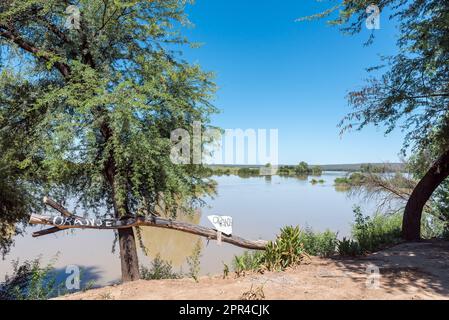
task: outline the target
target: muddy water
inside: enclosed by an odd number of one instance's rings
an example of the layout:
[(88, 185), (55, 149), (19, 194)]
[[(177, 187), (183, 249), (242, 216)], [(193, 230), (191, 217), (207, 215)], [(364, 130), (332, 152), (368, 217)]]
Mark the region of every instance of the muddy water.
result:
[[(216, 178), (218, 185), (218, 195), (213, 199), (207, 199), (208, 206), (202, 209), (199, 215), (192, 217), (182, 217), (187, 221), (203, 225), (210, 226), (207, 216), (212, 214), (232, 216), (234, 221), (234, 234), (251, 239), (273, 239), (281, 227), (288, 225), (298, 225), (319, 231), (323, 231), (328, 228), (339, 232), (340, 237), (349, 234), (353, 216), (352, 207), (359, 204), (368, 214), (373, 211), (375, 205), (350, 196), (344, 191), (336, 189), (333, 185), (334, 178), (345, 175), (341, 173), (326, 172), (321, 178), (325, 180), (324, 184), (311, 185), (312, 176), (307, 179), (287, 178), (276, 176), (269, 178), (259, 177), (244, 179), (234, 176)], [(63, 274), (67, 265), (76, 265), (82, 267), (84, 279), (89, 279), (100, 285), (117, 281), (120, 277), (120, 264), (117, 253), (112, 252), (114, 234), (110, 231), (79, 230), (51, 235), (35, 239), (31, 237), (31, 232), (37, 228), (30, 228), (27, 235), (16, 238), (15, 245), (4, 261), (0, 261), (0, 280), (11, 271), (11, 260), (19, 258), (21, 261), (41, 256), (44, 263), (59, 255), (55, 266)], [(148, 252), (148, 256), (140, 252), (140, 262), (148, 266), (152, 258), (158, 254), (165, 260), (171, 261), (175, 270), (187, 271), (186, 258), (191, 255), (198, 240), (196, 236), (168, 230), (149, 228), (142, 228), (142, 241)], [(225, 244), (218, 246), (215, 241), (207, 242), (202, 239), (201, 274), (214, 274), (223, 272), (223, 263), (229, 263), (235, 255), (244, 250)]]

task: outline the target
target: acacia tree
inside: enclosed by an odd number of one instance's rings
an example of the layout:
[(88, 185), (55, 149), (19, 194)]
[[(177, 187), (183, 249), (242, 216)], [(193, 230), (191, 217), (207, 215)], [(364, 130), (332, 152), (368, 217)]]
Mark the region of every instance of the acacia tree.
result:
[[(0, 41), (1, 54), (0, 95), (0, 130), (7, 137), (21, 136), (20, 144), (9, 145), (10, 150), (21, 150), (15, 160), (25, 180), (31, 175), (42, 191), (60, 198), (70, 199), (91, 214), (110, 214), (119, 219), (151, 212), (162, 196), (167, 211), (176, 212), (177, 207), (199, 201), (198, 197), (209, 190), (209, 181), (202, 178), (202, 166), (176, 165), (170, 161), (170, 133), (179, 127), (190, 130), (192, 121), (199, 121), (205, 125), (215, 109), (209, 102), (214, 89), (210, 74), (180, 59), (178, 52), (188, 41), (179, 34), (179, 26), (188, 23), (184, 10), (186, 1), (168, 0), (5, 0), (0, 3)], [(123, 281), (137, 280), (139, 276), (135, 231), (131, 228), (118, 230), (118, 236)], [(107, 207), (105, 213), (99, 207)]]
[[(344, 118), (341, 124), (343, 131), (354, 128), (359, 130), (370, 124), (386, 126), (386, 134), (398, 126), (407, 133), (404, 144), (404, 152), (410, 147), (413, 152), (418, 152), (427, 148), (438, 149), (437, 156), (425, 173), (412, 193), (405, 208), (403, 222), (403, 237), (407, 240), (420, 240), (420, 225), (423, 208), (436, 189), (449, 176), (449, 2), (445, 0), (345, 0), (343, 1), (332, 1), (335, 5), (329, 10), (314, 17), (327, 16), (339, 9), (338, 17), (329, 23), (342, 26), (343, 31), (352, 34), (360, 32), (370, 14), (366, 9), (370, 4), (375, 3), (382, 12), (392, 11), (391, 18), (398, 23), (399, 37), (397, 44), (399, 52), (396, 56), (383, 58), (382, 64), (369, 69), (371, 74), (366, 84), (361, 89), (350, 92), (348, 99), (354, 110)], [(374, 39), (374, 32), (369, 39), (368, 43)], [(386, 13), (381, 16), (385, 18)]]

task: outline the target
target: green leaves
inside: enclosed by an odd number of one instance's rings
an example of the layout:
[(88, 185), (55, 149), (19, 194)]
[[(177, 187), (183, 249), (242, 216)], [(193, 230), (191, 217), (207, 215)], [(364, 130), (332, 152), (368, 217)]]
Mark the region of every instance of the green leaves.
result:
[(291, 266), (296, 266), (303, 260), (305, 251), (300, 239), (300, 232), (299, 227), (293, 227), (289, 226), (281, 229), (281, 233), (275, 241), (268, 244), (266, 248), (264, 259), (265, 265), (268, 270), (283, 270)]
[[(433, 143), (447, 145), (448, 129), (448, 115), (447, 106), (449, 102), (447, 63), (449, 57), (448, 30), (448, 1), (432, 0), (434, 1), (420, 1), (402, 2), (396, 6), (395, 1), (384, 1), (379, 4), (381, 8), (392, 6), (399, 25), (399, 33), (398, 47), (400, 51), (396, 56), (385, 59), (386, 67), (383, 74), (377, 73), (371, 77), (362, 89), (350, 93), (347, 100), (354, 108), (354, 112), (348, 115), (342, 124), (343, 130), (349, 129), (354, 125), (358, 130), (369, 124), (385, 125), (387, 134), (400, 123), (400, 128), (407, 133), (404, 145), (404, 151), (408, 146), (413, 145), (418, 148), (425, 147)], [(363, 12), (365, 3), (357, 1), (349, 1), (345, 3), (346, 10), (352, 11), (352, 15), (356, 16), (359, 25), (363, 22), (364, 16)], [(442, 138), (438, 140), (434, 136)]]
[[(11, 179), (9, 186), (0, 191), (22, 195), (22, 190), (29, 192), (31, 197), (10, 198), (17, 211), (9, 205), (0, 218), (12, 223), (23, 220), (31, 204), (22, 202), (18, 199), (42, 198), (40, 192), (53, 194), (60, 198), (72, 198), (87, 210), (96, 210), (105, 204), (111, 210), (116, 203), (121, 205), (120, 213), (132, 214), (140, 210), (149, 212), (162, 200), (168, 209), (183, 206), (188, 207), (206, 193), (213, 192), (210, 181), (204, 178), (203, 166), (177, 166), (170, 161), (170, 131), (180, 128), (190, 130), (192, 121), (200, 121), (206, 128), (210, 115), (217, 111), (210, 102), (215, 89), (211, 73), (205, 72), (197, 65), (190, 65), (177, 54), (187, 42), (179, 33), (179, 26), (188, 23), (184, 11), (185, 4), (178, 1), (98, 0), (82, 0), (76, 3), (81, 13), (79, 30), (69, 30), (64, 26), (67, 16), (65, 3), (54, 0), (8, 0), (0, 3), (0, 32), (1, 62), (12, 62), (0, 64), (0, 161), (10, 166), (8, 170), (2, 168), (0, 175)], [(6, 208), (3, 195), (0, 199), (0, 208)], [(23, 70), (16, 67), (18, 61), (23, 62)], [(15, 212), (7, 216), (5, 212)]]

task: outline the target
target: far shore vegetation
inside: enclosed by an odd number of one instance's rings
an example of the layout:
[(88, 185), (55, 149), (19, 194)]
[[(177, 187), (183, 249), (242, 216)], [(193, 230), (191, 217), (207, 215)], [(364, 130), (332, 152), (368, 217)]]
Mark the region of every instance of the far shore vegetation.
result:
[[(229, 176), (233, 175), (245, 178), (268, 175), (274, 175), (306, 178), (308, 176), (314, 176), (319, 177), (326, 171), (334, 171), (355, 173), (360, 172), (383, 173), (400, 172), (404, 171), (404, 165), (399, 163), (389, 164), (382, 163), (372, 164), (351, 164), (329, 165), (310, 165), (303, 161), (296, 165), (286, 165), (272, 166), (271, 164), (261, 165), (208, 165), (207, 168), (208, 169), (207, 176)], [(340, 181), (335, 181), (336, 184), (352, 184), (342, 180)], [(325, 183), (319, 179), (318, 179), (316, 183)]]

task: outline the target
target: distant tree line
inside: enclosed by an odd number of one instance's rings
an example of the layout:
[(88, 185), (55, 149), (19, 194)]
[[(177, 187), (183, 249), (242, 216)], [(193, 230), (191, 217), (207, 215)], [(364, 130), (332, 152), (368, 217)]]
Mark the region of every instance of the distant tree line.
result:
[(279, 176), (280, 175), (287, 176), (304, 176), (309, 175), (320, 176), (322, 173), (322, 168), (319, 166), (314, 166), (310, 167), (306, 162), (302, 161), (298, 165), (294, 166), (290, 165), (285, 166), (281, 166), (278, 171)]

